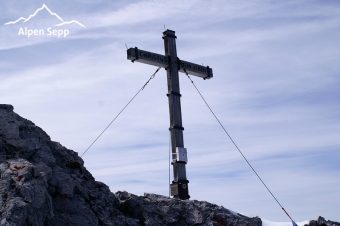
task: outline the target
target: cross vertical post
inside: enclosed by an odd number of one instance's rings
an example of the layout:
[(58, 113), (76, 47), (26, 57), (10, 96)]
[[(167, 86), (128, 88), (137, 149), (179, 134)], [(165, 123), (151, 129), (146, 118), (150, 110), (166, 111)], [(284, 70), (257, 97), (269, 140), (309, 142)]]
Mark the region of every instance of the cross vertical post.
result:
[(176, 44), (176, 39), (175, 32), (170, 30), (166, 30), (163, 34), (164, 43), (165, 51), (165, 55), (168, 59), (168, 65), (166, 69), (167, 73), (168, 98), (169, 106), (170, 123), (171, 143), (172, 156), (173, 174), (174, 179), (171, 185), (171, 194), (175, 197), (182, 199), (189, 199), (190, 197), (188, 191), (188, 181), (186, 177), (186, 161), (181, 161), (177, 155), (186, 155), (184, 147), (183, 130), (182, 122), (181, 105), (180, 98), (181, 98), (179, 82), (179, 67), (177, 55)]
[(129, 48), (127, 51), (127, 59), (133, 62), (139, 62), (160, 67), (165, 68), (167, 72), (167, 78), (169, 110), (170, 120), (171, 145), (173, 172), (173, 180), (170, 186), (171, 190), (171, 195), (177, 198), (185, 200), (190, 198), (188, 190), (188, 182), (186, 175), (187, 151), (184, 147), (183, 131), (180, 98), (181, 98), (179, 82), (179, 72), (182, 72), (206, 79), (209, 79), (213, 77), (212, 69), (208, 66), (204, 66), (182, 60), (177, 57), (176, 40), (175, 32), (171, 30), (167, 30), (163, 32), (165, 55), (163, 55), (135, 48)]

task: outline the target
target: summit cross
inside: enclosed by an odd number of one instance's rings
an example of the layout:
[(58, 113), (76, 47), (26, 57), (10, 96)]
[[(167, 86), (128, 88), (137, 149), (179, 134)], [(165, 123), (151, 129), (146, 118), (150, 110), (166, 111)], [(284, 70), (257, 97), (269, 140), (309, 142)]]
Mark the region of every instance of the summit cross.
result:
[(204, 79), (209, 79), (213, 77), (212, 69), (208, 66), (207, 67), (181, 60), (177, 56), (175, 31), (167, 30), (163, 32), (165, 55), (158, 54), (138, 49), (137, 47), (128, 49), (127, 52), (127, 59), (133, 62), (139, 62), (165, 68), (167, 72), (167, 78), (169, 110), (170, 120), (171, 144), (173, 175), (173, 180), (170, 186), (171, 190), (171, 194), (173, 197), (185, 200), (190, 198), (189, 194), (188, 185), (189, 182), (186, 176), (187, 151), (184, 145), (182, 119), (180, 98), (181, 98), (179, 82), (179, 71), (188, 74), (200, 77)]

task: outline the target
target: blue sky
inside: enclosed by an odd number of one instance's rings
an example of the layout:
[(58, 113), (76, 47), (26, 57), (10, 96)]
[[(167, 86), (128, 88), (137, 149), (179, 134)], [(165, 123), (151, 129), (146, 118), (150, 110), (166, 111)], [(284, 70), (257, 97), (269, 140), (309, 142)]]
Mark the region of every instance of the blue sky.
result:
[[(295, 220), (315, 219), (320, 215), (340, 222), (340, 152), (340, 66), (340, 1), (201, 1), (197, 0), (179, 1), (134, 1), (72, 0), (45, 1), (1, 0), (0, 5), (0, 102), (13, 104), (16, 112), (33, 121), (47, 132), (55, 140), (81, 154), (93, 139), (141, 86), (156, 68), (126, 60), (126, 45), (160, 53), (164, 53), (162, 35), (165, 27), (176, 31), (178, 54), (181, 59), (210, 66), (214, 71), (214, 78), (209, 80), (193, 78), (238, 144)], [(168, 132), (169, 122), (165, 71), (161, 70), (150, 84), (84, 158), (86, 166), (97, 179), (109, 185), (112, 191), (125, 190), (138, 194), (149, 192), (168, 195)], [(187, 166), (190, 194), (193, 199), (209, 201), (249, 216), (260, 216), (268, 219), (282, 221), (287, 219), (224, 135), (185, 76), (180, 76), (185, 145), (188, 150), (189, 161)], [(6, 22), (30, 15), (44, 3), (66, 20), (75, 19), (86, 25), (86, 29), (70, 25), (71, 35), (63, 39), (44, 37), (27, 38), (16, 35), (19, 25), (5, 26)], [(28, 26), (47, 26), (51, 17), (33, 19)]]

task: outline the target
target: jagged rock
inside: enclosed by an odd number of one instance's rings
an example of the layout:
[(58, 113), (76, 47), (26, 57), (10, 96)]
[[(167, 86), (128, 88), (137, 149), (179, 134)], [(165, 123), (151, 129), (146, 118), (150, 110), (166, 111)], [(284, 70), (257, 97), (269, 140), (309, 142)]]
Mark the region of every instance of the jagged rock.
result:
[(328, 220), (324, 220), (326, 219), (320, 216), (319, 217), (317, 220), (313, 220), (308, 223), (310, 224), (305, 224), (305, 226), (340, 226), (340, 223)]
[(117, 192), (116, 195), (120, 201), (120, 210), (130, 217), (133, 218), (138, 219), (146, 225), (151, 226), (165, 225), (174, 226), (199, 225), (209, 226), (218, 225), (258, 226), (262, 225), (261, 219), (257, 218), (249, 218), (226, 209), (222, 207), (205, 202), (197, 201), (186, 201), (175, 199), (153, 194), (145, 194), (142, 198), (126, 192)]
[(41, 129), (32, 123), (13, 112), (13, 107), (9, 105), (0, 105), (0, 172), (1, 176), (0, 183), (0, 225), (12, 226), (27, 225), (39, 226), (44, 225), (54, 226), (67, 225), (136, 225), (136, 220), (127, 218), (119, 209), (119, 201), (106, 185), (100, 182), (96, 182), (91, 174), (85, 169), (82, 159), (74, 152), (51, 140), (49, 136)]
[[(183, 201), (152, 194), (146, 194), (142, 196), (136, 196), (123, 191), (113, 194), (105, 184), (95, 181), (91, 173), (87, 171), (82, 160), (77, 153), (64, 147), (60, 144), (51, 140), (47, 134), (33, 123), (14, 113), (11, 105), (0, 105), (0, 226), (64, 226), (95, 226), (99, 225), (112, 226), (136, 226), (140, 225), (153, 226), (171, 225), (176, 226), (256, 226), (262, 225), (260, 218), (250, 218), (233, 212), (222, 207), (205, 202), (195, 201)], [(320, 218), (316, 224), (311, 221), (311, 225), (320, 225), (324, 222)]]
[(33, 123), (21, 117), (13, 112), (13, 107), (9, 105), (0, 105), (0, 172), (1, 176), (0, 183), (0, 225), (13, 226), (30, 225), (34, 226), (47, 225), (51, 226), (72, 225), (86, 226), (107, 225), (127, 226), (146, 225), (150, 226), (163, 225), (246, 225), (261, 225), (261, 220), (257, 218), (249, 218), (232, 212), (224, 208), (205, 202), (177, 200), (150, 194), (140, 197), (124, 192), (113, 194), (105, 184), (95, 181), (92, 175), (87, 171), (81, 158), (74, 152), (51, 140), (47, 134)]

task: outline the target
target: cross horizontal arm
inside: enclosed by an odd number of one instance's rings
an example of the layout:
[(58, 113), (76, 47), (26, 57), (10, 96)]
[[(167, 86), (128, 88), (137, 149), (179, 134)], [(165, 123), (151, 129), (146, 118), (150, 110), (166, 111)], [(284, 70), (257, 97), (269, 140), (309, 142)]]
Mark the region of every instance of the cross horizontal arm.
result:
[(185, 61), (181, 60), (180, 61), (179, 63), (180, 65), (179, 71), (185, 73), (186, 73), (203, 78), (204, 79), (209, 79), (213, 77), (213, 73), (211, 68), (209, 66), (205, 67), (200, 65)]
[[(152, 65), (159, 67), (166, 68), (168, 67), (168, 59), (166, 56), (159, 54), (150, 52), (143, 50), (141, 50), (136, 47), (135, 48), (131, 48), (127, 50), (127, 59), (132, 61), (133, 62), (139, 62)], [(206, 67), (186, 61), (178, 60), (179, 70), (181, 72), (186, 73), (200, 77), (205, 79), (209, 79), (213, 77), (213, 73), (211, 68), (208, 66)]]
[(158, 67), (167, 68), (168, 62), (168, 58), (163, 55), (150, 52), (138, 49), (137, 47), (133, 48), (129, 48), (127, 51), (127, 59), (132, 61), (133, 62), (139, 62), (156, 66)]

